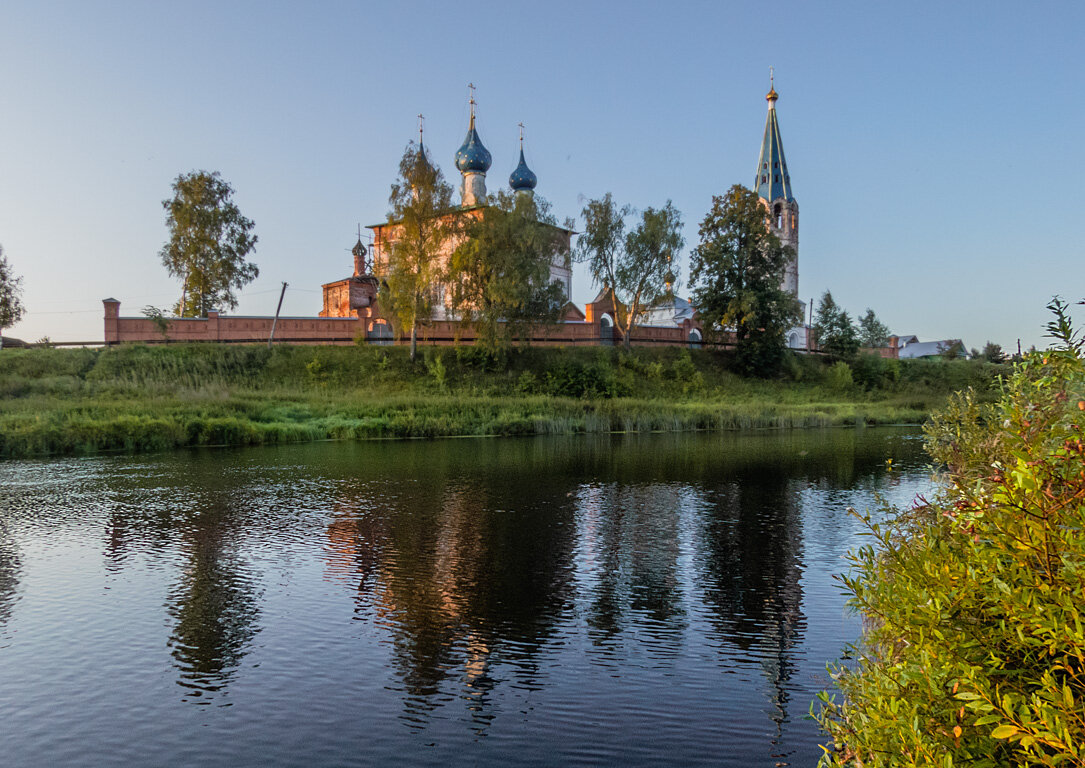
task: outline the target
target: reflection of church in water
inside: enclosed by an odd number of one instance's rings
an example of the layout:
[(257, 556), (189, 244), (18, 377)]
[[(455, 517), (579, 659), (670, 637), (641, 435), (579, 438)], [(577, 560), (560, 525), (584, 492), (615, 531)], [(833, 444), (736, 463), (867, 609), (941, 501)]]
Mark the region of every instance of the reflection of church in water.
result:
[(624, 448), (620, 467), (612, 463), (612, 452), (598, 445), (555, 452), (542, 442), (506, 448), (517, 460), (499, 460), (502, 472), (471, 469), (464, 476), (462, 466), (490, 466), (488, 450), (461, 459), (435, 458), (428, 466), (429, 482), (399, 486), (374, 506), (366, 481), (340, 499), (326, 529), (326, 575), (353, 592), (356, 618), (389, 629), (393, 652), (391, 663), (405, 690), (404, 713), (422, 720), (451, 696), (468, 703), (471, 719), (482, 725), (495, 715), (490, 703), (516, 689), (540, 685), (557, 653), (581, 646), (594, 669), (606, 669), (622, 645), (631, 645), (657, 665), (678, 665), (699, 652), (691, 638), (704, 632), (724, 668), (740, 662), (748, 683), (731, 682), (733, 695), (750, 695), (778, 735), (795, 716), (797, 649), (805, 630), (802, 578), (804, 557), (798, 491), (806, 484), (801, 457), (752, 455), (722, 461), (711, 452), (694, 452), (664, 461), (651, 446)]
[[(391, 338), (389, 319), (380, 310), (377, 294), (382, 276), (387, 272), (389, 255), (401, 229), (397, 223), (391, 221), (367, 226), (372, 233), (371, 247), (364, 246), (360, 233), (352, 252), (355, 265), (351, 276), (324, 284), (321, 317), (347, 318), (356, 317), (364, 322), (366, 337), (374, 341)], [(794, 196), (776, 114), (777, 91), (772, 87), (767, 95), (768, 111), (754, 186), (765, 208), (771, 231), (796, 254), (785, 269), (782, 287), (798, 298), (798, 204)], [(453, 216), (478, 216), (488, 203), (486, 179), (494, 159), (483, 143), (476, 127), (475, 101), (472, 95), (467, 135), (455, 155), (455, 165), (461, 176), (460, 203)], [(633, 332), (634, 343), (700, 343), (702, 334), (696, 310), (688, 300), (673, 295), (663, 303), (648, 309)], [(581, 310), (571, 302), (567, 303), (558, 326), (547, 335), (554, 342), (601, 340), (612, 334), (614, 309), (604, 290)], [(555, 235), (564, 244), (550, 266), (550, 280), (561, 285), (566, 300), (572, 296), (571, 240), (574, 231), (554, 226)], [(524, 153), (523, 128), (520, 124), (519, 162), (508, 178), (511, 194), (534, 196), (539, 177), (528, 167)], [(434, 323), (450, 325), (442, 331), (452, 333), (448, 294), (443, 285), (433, 285)], [(787, 346), (799, 349), (808, 347), (807, 328), (800, 326), (788, 331)], [(417, 162), (433, 165), (424, 144), (420, 117)], [(441, 260), (444, 265), (458, 243), (450, 240), (442, 249)], [(470, 340), (470, 331), (460, 338)]]

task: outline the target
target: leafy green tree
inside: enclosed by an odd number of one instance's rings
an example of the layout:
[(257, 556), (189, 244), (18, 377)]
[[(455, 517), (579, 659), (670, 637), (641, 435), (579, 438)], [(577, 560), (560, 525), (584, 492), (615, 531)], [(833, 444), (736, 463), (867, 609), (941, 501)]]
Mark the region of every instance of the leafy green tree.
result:
[(0, 348), (2, 348), (2, 332), (4, 328), (11, 327), (21, 319), (25, 312), (21, 299), (21, 288), (22, 278), (14, 274), (3, 252), (2, 246), (0, 246)]
[(468, 220), (463, 230), (463, 239), (451, 255), (446, 276), (450, 291), (451, 307), (462, 319), (471, 321), (476, 327), (480, 346), (492, 353), (504, 351), (510, 346), (513, 338), (529, 334), (534, 326), (557, 322), (565, 299), (562, 285), (550, 281), (550, 265), (563, 255), (566, 240), (544, 200), (502, 191), (491, 197), (490, 204)]
[(1001, 346), (995, 343), (988, 341), (985, 345), (979, 356), (991, 363), (1006, 363), (1007, 357)]
[(878, 348), (888, 346), (889, 328), (877, 318), (873, 310), (869, 308), (858, 320), (858, 333), (860, 345), (867, 348)]
[(830, 291), (826, 291), (820, 299), (816, 312), (813, 326), (820, 349), (833, 357), (840, 359), (851, 359), (857, 354), (860, 344), (859, 335), (854, 324), (846, 311), (835, 302)]
[(786, 352), (785, 333), (800, 320), (800, 304), (794, 296), (781, 288), (785, 268), (794, 254), (791, 248), (784, 246), (768, 226), (767, 212), (756, 193), (736, 184), (724, 196), (714, 196), (711, 208), (699, 227), (700, 244), (694, 249), (691, 259), (691, 280), (694, 287), (693, 300), (707, 333), (731, 333), (736, 343), (738, 360), (745, 372), (770, 376), (778, 370)]
[(167, 341), (169, 336), (169, 328), (170, 322), (168, 317), (165, 312), (161, 309), (152, 305), (147, 305), (140, 311), (144, 316), (151, 321), (155, 328), (162, 337), (164, 341)]
[(412, 141), (406, 147), (399, 166), (399, 176), (390, 189), (388, 222), (396, 233), (389, 245), (387, 265), (379, 297), (381, 307), (391, 316), (397, 335), (410, 334), (410, 360), (416, 360), (418, 327), (432, 319), (436, 288), (442, 276), (443, 251), (456, 233), (459, 223), (453, 214), (452, 187), (446, 182), (440, 169), (429, 162), (422, 147)]
[(630, 206), (617, 207), (611, 194), (607, 193), (603, 198), (588, 201), (581, 213), (585, 221), (584, 231), (578, 238), (576, 253), (577, 260), (587, 264), (594, 283), (608, 293), (615, 307), (615, 323), (627, 347), (630, 343), (632, 329), (648, 309), (662, 300), (672, 291), (677, 279), (677, 258), (684, 244), (681, 215), (669, 200), (662, 209), (646, 208), (632, 230), (626, 232), (626, 218), (635, 213)]
[(944, 343), (939, 346), (939, 353), (940, 357), (946, 360), (954, 360), (959, 359), (967, 354), (966, 350), (962, 342), (958, 341), (953, 341)]
[(258, 238), (252, 234), (253, 222), (242, 215), (232, 198), (234, 190), (217, 172), (195, 171), (179, 175), (172, 184), (173, 197), (161, 202), (167, 213), (166, 223), (169, 231), (169, 239), (160, 252), (160, 256), (170, 275), (182, 279), (182, 296), (175, 309), (178, 315), (184, 317), (205, 317), (210, 309), (237, 307), (235, 292), (259, 276), (258, 266), (245, 260), (253, 250)]
[(678, 268), (677, 259), (686, 241), (681, 233), (683, 224), (680, 213), (669, 200), (662, 209), (648, 208), (641, 212), (640, 219), (626, 237), (625, 250), (627, 258), (617, 265), (617, 283), (628, 298), (625, 327), (620, 327), (626, 347), (629, 346), (632, 327), (645, 311), (658, 304), (672, 294), (678, 280)]
[(928, 453), (946, 472), (940, 497), (879, 522), (864, 517), (875, 542), (853, 554), (850, 574), (842, 579), (852, 596), (849, 604), (866, 618), (862, 640), (852, 655), (854, 664), (833, 670), (842, 702), (825, 692), (817, 716), (832, 740), (821, 766), (1085, 766), (1085, 630), (1083, 626), (1085, 543), (1085, 373), (1081, 337), (1071, 327), (1064, 303), (1056, 299), (1050, 307), (1057, 317), (1047, 326), (1056, 348), (1027, 355), (1004, 382), (998, 403), (979, 403), (971, 391), (959, 394), (927, 426)]

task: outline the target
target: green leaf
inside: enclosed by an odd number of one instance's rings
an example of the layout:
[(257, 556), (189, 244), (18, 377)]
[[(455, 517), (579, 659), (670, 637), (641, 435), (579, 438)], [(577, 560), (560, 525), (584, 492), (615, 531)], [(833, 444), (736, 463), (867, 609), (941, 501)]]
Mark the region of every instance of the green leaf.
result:
[(991, 733), (991, 738), (1001, 739), (1005, 739), (1017, 734), (1019, 730), (1017, 727), (1010, 725), (1002, 725), (995, 728)]

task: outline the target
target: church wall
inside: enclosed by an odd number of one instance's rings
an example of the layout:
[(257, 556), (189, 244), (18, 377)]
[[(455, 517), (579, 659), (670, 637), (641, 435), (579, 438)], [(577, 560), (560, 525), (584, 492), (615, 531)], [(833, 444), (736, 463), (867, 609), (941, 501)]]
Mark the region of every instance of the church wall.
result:
[[(266, 342), (270, 334), (274, 317), (222, 316), (212, 310), (206, 318), (176, 318), (169, 321), (168, 340), (172, 342), (219, 342), (248, 343)], [(275, 340), (284, 342), (311, 343), (352, 343), (355, 336), (362, 332), (363, 322), (356, 318), (306, 317), (280, 317), (275, 326)], [(119, 304), (113, 304), (113, 317), (108, 316), (112, 308), (107, 303), (104, 339), (106, 344), (133, 342), (157, 343), (164, 341), (163, 336), (151, 320), (143, 317), (119, 317)]]
[[(177, 318), (169, 320), (169, 330), (166, 340), (151, 320), (144, 317), (120, 317), (118, 302), (105, 302), (104, 337), (106, 345), (125, 343), (202, 342), (235, 343), (266, 343), (271, 331), (273, 317), (225, 316), (210, 311), (207, 318)], [(322, 344), (350, 344), (360, 337), (376, 341), (377, 332), (371, 330), (374, 323), (384, 323), (377, 312), (371, 317), (360, 317), (280, 317), (275, 327), (275, 341), (285, 343)], [(599, 345), (611, 340), (601, 338), (600, 323), (572, 321), (549, 327), (539, 327), (532, 335), (531, 344), (545, 346), (578, 345)], [(472, 326), (452, 321), (438, 321), (419, 328), (419, 344), (443, 346), (474, 343), (476, 334)], [(683, 346), (689, 344), (689, 333), (700, 325), (687, 320), (675, 327), (636, 327), (630, 343), (639, 346)], [(614, 337), (613, 342), (620, 343), (620, 337)], [(398, 343), (408, 343), (406, 337)]]

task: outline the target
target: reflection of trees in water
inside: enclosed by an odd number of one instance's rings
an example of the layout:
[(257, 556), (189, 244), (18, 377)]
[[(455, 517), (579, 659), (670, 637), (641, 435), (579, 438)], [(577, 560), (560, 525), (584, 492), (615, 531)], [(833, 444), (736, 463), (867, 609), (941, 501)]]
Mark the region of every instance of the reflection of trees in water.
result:
[(373, 611), (392, 628), (395, 667), (406, 689), (405, 704), (407, 718), (421, 720), (447, 695), (447, 684), (454, 680), (478, 727), (484, 728), (492, 716), (487, 705), (496, 682), (491, 670), (494, 663), (513, 664), (522, 684), (529, 685), (535, 672), (534, 657), (546, 641), (570, 597), (568, 584), (573, 534), (571, 526), (559, 524), (572, 516), (564, 488), (526, 478), (509, 479), (485, 474), (452, 480), (440, 477), (399, 484), (381, 500), (386, 504), (379, 512), (361, 510), (362, 501), (341, 503), (338, 518), (328, 527), (330, 570), (357, 585), (357, 613)]
[(170, 591), (168, 609), (175, 622), (169, 643), (180, 674), (179, 684), (192, 690), (192, 695), (220, 691), (227, 685), (259, 630), (257, 622), (259, 618), (258, 592), (252, 576), (238, 554), (236, 520), (228, 507), (210, 503), (191, 516), (182, 534), (182, 548), (186, 559), (180, 579)]
[(209, 703), (206, 693), (223, 692), (248, 651), (253, 638), (258, 632), (260, 590), (251, 570), (240, 553), (243, 537), (254, 532), (265, 536), (275, 528), (273, 517), (255, 519), (247, 512), (254, 496), (248, 475), (234, 472), (232, 465), (217, 452), (176, 453), (153, 465), (154, 472), (135, 473), (111, 488), (115, 494), (105, 524), (103, 552), (107, 573), (120, 573), (132, 556), (147, 556), (157, 560), (167, 559), (180, 574), (167, 595), (166, 608), (172, 624), (168, 645), (179, 673), (178, 683), (203, 702)]
[[(854, 482), (859, 451), (852, 436), (839, 431), (826, 435), (740, 439), (728, 435), (370, 444), (311, 447), (321, 469), (312, 475), (336, 477), (348, 488), (327, 531), (328, 568), (356, 591), (356, 616), (390, 628), (397, 674), (407, 692), (408, 706), (422, 713), (447, 700), (450, 687), (471, 700), (482, 723), (495, 680), (511, 676), (495, 664), (512, 663), (520, 684), (534, 684), (534, 661), (560, 621), (568, 619), (574, 556), (578, 577), (586, 573), (590, 638), (602, 647), (631, 626), (661, 654), (680, 650), (684, 592), (691, 578), (702, 578), (719, 635), (759, 657), (781, 700), (785, 700), (790, 650), (802, 631), (798, 515), (787, 503), (786, 476), (814, 471), (847, 485)], [(236, 488), (219, 457), (170, 460), (191, 465), (171, 470), (166, 490), (160, 475), (146, 488), (167, 499), (182, 491), (184, 501), (142, 510), (132, 503), (110, 518), (105, 547), (108, 563), (119, 567), (131, 551), (150, 551), (151, 540), (182, 554), (186, 568), (169, 595), (173, 650), (184, 684), (220, 688), (233, 675), (259, 629), (258, 593), (239, 550), (242, 536), (295, 522), (288, 517), (260, 520), (239, 510), (245, 489)], [(702, 504), (685, 504), (679, 494), (690, 487), (711, 489), (716, 506), (701, 527)], [(303, 465), (275, 468), (284, 475), (280, 487), (298, 489), (309, 478)], [(678, 555), (691, 541), (700, 544), (692, 569)], [(742, 479), (742, 490), (720, 484), (720, 476)], [(324, 505), (324, 488), (296, 492), (318, 496)], [(582, 552), (594, 558), (586, 571)], [(374, 485), (388, 490), (374, 498)]]
[(593, 641), (598, 645), (610, 644), (630, 623), (642, 624), (644, 633), (659, 654), (677, 653), (676, 639), (685, 625), (681, 601), (682, 596), (678, 564), (680, 549), (679, 532), (681, 505), (680, 486), (672, 484), (635, 485), (608, 484), (585, 487), (579, 498), (579, 564), (591, 595), (588, 619)]
[(13, 537), (8, 528), (8, 523), (0, 517), (0, 633), (3, 632), (10, 618), (15, 604), (18, 600), (19, 577), (21, 569), (21, 559)]
[(750, 467), (710, 491), (702, 533), (705, 602), (712, 608), (711, 617), (722, 640), (758, 661), (770, 686), (770, 715), (779, 732), (787, 720), (788, 684), (797, 663), (792, 653), (806, 626), (802, 608), (802, 521), (797, 501), (798, 489), (785, 472), (768, 466), (757, 468)]
[(119, 573), (132, 556), (144, 556), (167, 561), (179, 573), (166, 598), (166, 609), (172, 624), (168, 645), (179, 673), (178, 683), (206, 703), (208, 693), (224, 691), (258, 631), (260, 588), (240, 552), (243, 538), (254, 530), (265, 536), (269, 531), (269, 519), (254, 519), (248, 512), (253, 496), (248, 475), (233, 471), (232, 464), (217, 452), (177, 453), (153, 465), (153, 471), (128, 476), (124, 485), (117, 484), (104, 531), (103, 552), (107, 572)]

